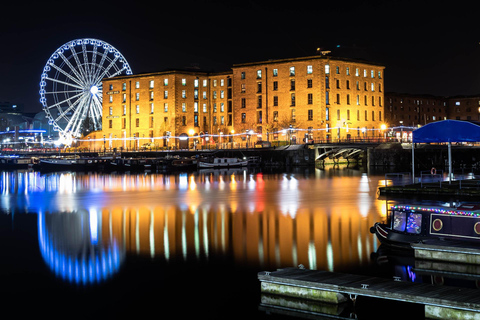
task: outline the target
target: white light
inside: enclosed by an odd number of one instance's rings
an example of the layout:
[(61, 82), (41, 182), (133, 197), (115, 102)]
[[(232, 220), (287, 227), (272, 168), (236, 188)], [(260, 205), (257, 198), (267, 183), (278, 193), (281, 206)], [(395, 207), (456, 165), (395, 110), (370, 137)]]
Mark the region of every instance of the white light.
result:
[(92, 94), (94, 95), (98, 93), (98, 87), (96, 86), (92, 86), (90, 90), (91, 94)]

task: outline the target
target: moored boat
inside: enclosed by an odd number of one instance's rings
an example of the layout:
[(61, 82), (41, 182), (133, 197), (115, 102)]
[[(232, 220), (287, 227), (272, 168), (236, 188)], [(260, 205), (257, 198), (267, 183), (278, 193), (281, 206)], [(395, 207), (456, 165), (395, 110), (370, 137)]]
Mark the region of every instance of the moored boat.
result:
[(391, 207), (391, 215), (388, 223), (383, 223), (377, 222), (371, 227), (370, 231), (375, 234), (381, 243), (390, 246), (397, 247), (410, 248), (411, 244), (425, 242), (432, 240), (476, 242), (480, 245), (480, 205), (474, 204), (460, 204), (455, 206), (436, 206), (414, 205), (396, 205)]
[(69, 157), (53, 157), (51, 158), (43, 158), (39, 160), (39, 167), (40, 171), (100, 171), (105, 169), (109, 162), (111, 158), (91, 158)]
[(216, 157), (209, 160), (206, 160), (198, 161), (198, 167), (201, 168), (231, 168), (247, 166), (248, 164), (248, 160), (243, 160), (238, 158), (220, 157)]
[(38, 165), (39, 161), (39, 159), (35, 157), (31, 157), (11, 156), (4, 156), (0, 157), (0, 169), (5, 170), (31, 169), (35, 169)]

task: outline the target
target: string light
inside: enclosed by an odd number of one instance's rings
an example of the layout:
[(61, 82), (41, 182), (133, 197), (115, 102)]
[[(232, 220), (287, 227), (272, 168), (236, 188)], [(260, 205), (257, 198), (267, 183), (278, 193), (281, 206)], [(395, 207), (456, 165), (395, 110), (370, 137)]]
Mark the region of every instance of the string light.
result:
[(410, 211), (429, 212), (437, 213), (439, 214), (456, 215), (476, 217), (480, 217), (480, 211), (476, 210), (474, 211), (470, 211), (453, 209), (449, 209), (438, 207), (425, 207), (409, 205), (393, 205), (395, 206), (391, 206), (392, 210), (398, 209), (402, 209)]
[[(410, 130), (418, 129), (415, 127), (395, 127), (383, 129), (379, 128), (368, 128), (364, 127), (362, 128), (344, 127), (336, 126), (338, 127), (322, 128), (312, 128), (308, 129), (298, 128), (289, 128), (281, 129), (277, 131), (267, 133), (268, 135), (277, 134), (286, 134), (293, 131), (305, 131), (309, 132), (318, 131), (328, 131), (338, 129), (342, 129), (355, 130), (363, 132), (370, 131), (385, 131), (398, 129), (400, 128)], [(252, 131), (254, 130), (248, 130), (245, 132), (238, 133), (212, 134), (201, 134), (194, 136), (189, 136), (188, 138), (193, 138), (220, 137), (225, 138), (241, 136), (255, 135), (260, 134)], [(177, 139), (181, 140), (186, 138), (182, 136), (173, 136), (169, 136), (147, 137), (135, 137), (113, 138), (106, 138), (109, 142), (110, 140), (114, 141), (121, 140), (119, 141), (140, 140), (152, 140), (173, 139)], [(89, 139), (89, 141), (103, 141), (103, 138), (99, 138), (97, 139)], [(82, 141), (86, 141), (83, 139), (76, 139), (75, 142)]]

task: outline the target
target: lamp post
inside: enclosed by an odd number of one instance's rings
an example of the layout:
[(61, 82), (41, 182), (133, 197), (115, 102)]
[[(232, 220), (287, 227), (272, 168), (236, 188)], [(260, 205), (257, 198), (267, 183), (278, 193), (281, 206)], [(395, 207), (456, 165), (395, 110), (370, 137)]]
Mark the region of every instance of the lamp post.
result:
[(385, 143), (386, 141), (386, 130), (385, 132), (386, 128), (386, 125), (384, 124), (381, 125), (381, 130), (383, 134), (382, 133), (384, 140)]

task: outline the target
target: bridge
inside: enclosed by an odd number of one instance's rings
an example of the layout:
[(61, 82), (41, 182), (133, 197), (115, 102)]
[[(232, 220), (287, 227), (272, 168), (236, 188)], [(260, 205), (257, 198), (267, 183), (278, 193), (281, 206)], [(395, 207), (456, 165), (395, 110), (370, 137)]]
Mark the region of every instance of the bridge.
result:
[(357, 161), (361, 157), (366, 157), (367, 149), (372, 149), (379, 146), (382, 142), (340, 142), (336, 143), (319, 143), (312, 145), (315, 150), (315, 162), (323, 162), (327, 159), (331, 159), (334, 163), (338, 163), (341, 158), (345, 159), (348, 163), (351, 161)]

